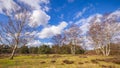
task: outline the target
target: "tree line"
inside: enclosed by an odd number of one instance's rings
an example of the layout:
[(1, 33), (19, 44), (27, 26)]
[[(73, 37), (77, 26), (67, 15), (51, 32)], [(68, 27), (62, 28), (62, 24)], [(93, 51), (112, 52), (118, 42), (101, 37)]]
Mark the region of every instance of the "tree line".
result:
[[(17, 49), (15, 53), (20, 54), (70, 54), (71, 52), (70, 45), (58, 46), (55, 45), (50, 47), (50, 45), (42, 45), (38, 47), (34, 47), (22, 46), (18, 48)], [(7, 45), (0, 45), (0, 54), (10, 54), (12, 51), (12, 47)], [(79, 46), (77, 46), (76, 50), (76, 54), (84, 54), (85, 50), (83, 49)]]

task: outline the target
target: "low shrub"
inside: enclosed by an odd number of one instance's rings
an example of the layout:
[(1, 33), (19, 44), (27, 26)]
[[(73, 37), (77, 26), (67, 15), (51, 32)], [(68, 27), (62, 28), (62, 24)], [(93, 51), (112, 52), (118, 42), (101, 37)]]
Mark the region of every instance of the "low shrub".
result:
[(67, 60), (63, 60), (63, 63), (69, 64), (73, 64), (75, 62), (73, 61)]

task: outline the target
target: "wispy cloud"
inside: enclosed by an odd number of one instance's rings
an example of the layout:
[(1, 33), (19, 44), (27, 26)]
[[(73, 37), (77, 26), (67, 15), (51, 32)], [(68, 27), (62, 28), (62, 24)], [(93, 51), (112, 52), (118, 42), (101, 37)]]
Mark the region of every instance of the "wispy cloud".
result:
[(75, 15), (74, 19), (77, 19), (83, 15), (90, 7), (86, 7), (81, 10), (83, 11), (78, 11)]
[(60, 19), (63, 19), (64, 18), (64, 14), (61, 14), (60, 17)]

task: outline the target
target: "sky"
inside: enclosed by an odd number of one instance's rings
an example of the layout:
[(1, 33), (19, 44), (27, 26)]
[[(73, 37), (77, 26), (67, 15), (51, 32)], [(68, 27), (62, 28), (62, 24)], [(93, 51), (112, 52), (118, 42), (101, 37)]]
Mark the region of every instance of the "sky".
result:
[[(11, 10), (16, 10), (20, 7), (24, 5), (25, 8), (26, 6), (30, 9), (31, 17), (30, 16), (31, 21), (28, 25), (33, 28), (36, 28), (37, 30), (31, 33), (36, 34), (38, 38), (29, 43), (29, 45), (35, 45), (37, 46), (43, 43), (52, 45), (53, 44), (50, 39), (53, 35), (54, 36), (58, 34), (60, 34), (65, 30), (66, 30), (69, 25), (73, 23), (79, 25), (83, 32), (83, 34), (85, 34), (89, 28), (89, 21), (95, 16), (99, 17), (98, 18), (105, 14), (109, 13), (111, 14), (115, 14), (119, 16), (120, 16), (120, 0), (0, 0), (0, 22), (6, 22), (7, 19), (3, 11), (3, 9), (5, 9), (7, 10), (9, 14), (13, 11)], [(87, 40), (88, 44), (87, 42), (86, 45), (89, 45), (89, 41)], [(18, 7), (15, 7), (16, 6)], [(86, 40), (86, 37), (85, 38)]]

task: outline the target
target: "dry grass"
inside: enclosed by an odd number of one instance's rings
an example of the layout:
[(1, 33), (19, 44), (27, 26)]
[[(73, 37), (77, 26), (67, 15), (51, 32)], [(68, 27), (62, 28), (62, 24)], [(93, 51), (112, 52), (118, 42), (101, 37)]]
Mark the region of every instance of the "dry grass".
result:
[[(0, 59), (0, 68), (92, 68), (90, 67), (95, 68), (120, 68), (119, 60), (115, 60), (120, 58), (117, 56), (115, 57), (111, 56), (107, 57), (99, 56), (94, 55), (94, 56), (78, 55), (72, 56), (74, 55), (65, 54), (67, 55), (48, 55), (50, 56), (44, 55), (23, 55), (17, 56), (13, 59), (15, 60), (9, 60), (8, 58)], [(108, 61), (108, 59), (113, 59), (110, 61)], [(118, 63), (115, 63), (116, 62)]]

